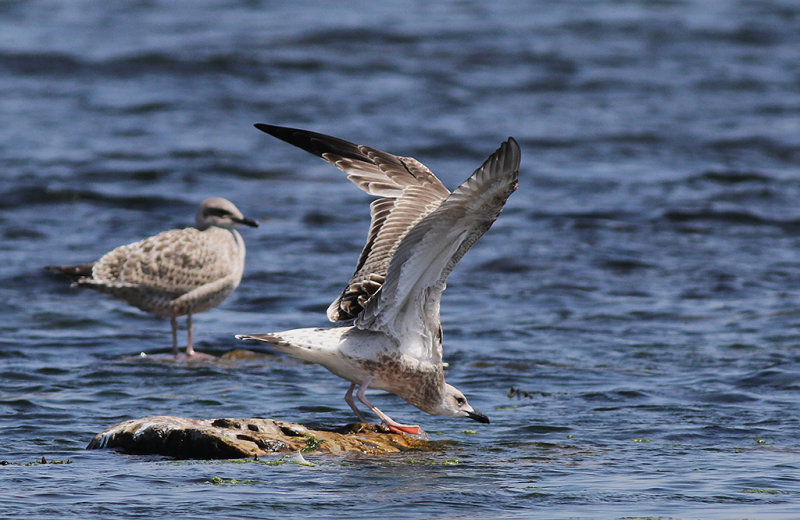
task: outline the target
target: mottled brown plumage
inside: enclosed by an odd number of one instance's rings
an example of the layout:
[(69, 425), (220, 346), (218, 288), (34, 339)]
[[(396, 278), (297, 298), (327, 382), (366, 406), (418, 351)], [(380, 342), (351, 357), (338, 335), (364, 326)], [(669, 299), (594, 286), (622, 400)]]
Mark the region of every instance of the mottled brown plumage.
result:
[(381, 197), (371, 205), (372, 220), (367, 241), (353, 276), (342, 294), (328, 309), (330, 320), (354, 319), (352, 326), (326, 329), (298, 329), (267, 334), (241, 335), (236, 337), (267, 342), (294, 357), (321, 364), (335, 374), (352, 382), (344, 398), (361, 420), (366, 420), (353, 401), (353, 392), (358, 385), (358, 398), (390, 428), (411, 433), (419, 433), (419, 426), (397, 423), (367, 400), (365, 394), (367, 386), (394, 393), (429, 414), (468, 417), (486, 423), (488, 418), (473, 409), (460, 391), (445, 382), (442, 360), (442, 338), (439, 308), (447, 277), (463, 255), (492, 224), (517, 186), (520, 152), (517, 144), (511, 137), (451, 194), (426, 167), (414, 159), (396, 156), (313, 132), (265, 125), (255, 125), (260, 129), (317, 155), (348, 173), (348, 178), (369, 193)]
[(211, 198), (203, 202), (196, 215), (196, 228), (173, 229), (139, 241), (118, 247), (107, 253), (94, 263), (75, 266), (48, 266), (49, 269), (73, 276), (77, 286), (90, 288), (114, 296), (146, 312), (171, 319), (173, 335), (173, 353), (177, 355), (177, 317), (186, 316), (188, 330), (187, 355), (193, 355), (193, 331), (191, 315), (213, 309), (224, 301), (239, 285), (244, 268), (245, 248), (244, 242), (234, 227), (241, 224), (255, 227), (258, 223), (244, 217), (235, 205), (223, 198)]

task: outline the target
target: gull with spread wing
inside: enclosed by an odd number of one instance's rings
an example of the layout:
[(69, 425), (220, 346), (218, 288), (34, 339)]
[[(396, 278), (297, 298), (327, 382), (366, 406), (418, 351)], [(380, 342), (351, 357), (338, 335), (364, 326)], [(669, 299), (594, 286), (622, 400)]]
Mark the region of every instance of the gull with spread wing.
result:
[(344, 399), (362, 422), (366, 419), (353, 400), (353, 393), (358, 386), (357, 397), (392, 431), (420, 434), (420, 426), (397, 423), (367, 400), (365, 392), (368, 387), (381, 389), (395, 394), (429, 414), (469, 418), (488, 424), (489, 418), (471, 407), (463, 393), (445, 382), (442, 359), (442, 334), (440, 318), (440, 300), (449, 274), (464, 254), (490, 227), (517, 186), (521, 151), (514, 138), (509, 138), (465, 181), (451, 193), (427, 167), (411, 157), (402, 157), (314, 132), (257, 123), (258, 129), (318, 156), (346, 173), (351, 181), (368, 194), (380, 197), (371, 204), (371, 221), (366, 244), (360, 256), (355, 272), (342, 293), (329, 307), (327, 313), (330, 320), (350, 322), (349, 326), (298, 329), (264, 334), (236, 335), (240, 339), (263, 341), (296, 358), (320, 364), (351, 383)]

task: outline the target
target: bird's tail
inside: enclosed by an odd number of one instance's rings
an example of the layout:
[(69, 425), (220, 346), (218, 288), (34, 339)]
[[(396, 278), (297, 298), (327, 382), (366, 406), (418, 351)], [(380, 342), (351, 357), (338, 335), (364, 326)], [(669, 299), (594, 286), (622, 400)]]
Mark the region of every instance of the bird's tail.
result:
[(266, 334), (238, 334), (235, 336), (237, 339), (247, 341), (252, 340), (264, 342), (280, 347), (282, 345), (289, 345), (288, 341), (284, 340), (279, 334), (268, 333)]
[(87, 264), (67, 265), (49, 265), (44, 267), (45, 270), (68, 276), (74, 279), (85, 277), (89, 277), (92, 275), (93, 263), (85, 263)]
[(335, 354), (338, 349), (338, 345), (342, 335), (352, 327), (341, 327), (339, 328), (313, 328), (299, 329), (263, 334), (240, 334), (235, 337), (241, 340), (254, 340), (269, 343), (279, 350), (293, 357), (308, 361), (320, 363), (322, 359)]

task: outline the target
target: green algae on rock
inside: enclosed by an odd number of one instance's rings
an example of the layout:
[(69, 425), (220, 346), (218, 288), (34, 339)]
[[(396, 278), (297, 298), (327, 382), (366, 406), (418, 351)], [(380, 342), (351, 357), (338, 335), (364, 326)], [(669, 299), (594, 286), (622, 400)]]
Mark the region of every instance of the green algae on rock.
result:
[(259, 418), (194, 419), (169, 416), (156, 416), (122, 422), (96, 435), (86, 449), (114, 448), (133, 454), (158, 454), (183, 459), (232, 459), (246, 457), (256, 457), (295, 452), (336, 453), (355, 452), (372, 455), (381, 455), (413, 450), (420, 451), (430, 451), (436, 449), (436, 443), (407, 435), (389, 432), (385, 427), (370, 424), (356, 423), (337, 430), (312, 429), (299, 424), (276, 420)]

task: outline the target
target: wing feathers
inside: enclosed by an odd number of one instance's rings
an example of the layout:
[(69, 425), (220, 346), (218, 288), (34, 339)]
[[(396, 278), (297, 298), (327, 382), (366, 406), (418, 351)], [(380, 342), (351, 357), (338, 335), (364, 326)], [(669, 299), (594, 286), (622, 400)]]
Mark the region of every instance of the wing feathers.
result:
[(406, 188), (399, 199), (380, 199), (371, 205), (372, 220), (367, 240), (354, 273), (340, 297), (328, 309), (328, 316), (331, 321), (339, 321), (353, 319), (363, 310), (364, 306), (376, 291), (366, 281), (383, 281), (391, 259), (405, 234), (429, 213), (437, 208), (443, 199), (438, 190), (429, 190), (426, 184), (421, 186), (410, 186)]
[(341, 294), (329, 307), (327, 313), (331, 321), (351, 320), (358, 315), (383, 281), (392, 256), (404, 235), (426, 215), (437, 208), (451, 193), (425, 165), (410, 157), (401, 157), (326, 135), (303, 130), (256, 123), (256, 128), (320, 157), (348, 175), (348, 179), (368, 194), (382, 197), (371, 204), (371, 222), (366, 242), (358, 261), (354, 274)]
[[(406, 234), (392, 257), (383, 286), (355, 322), (359, 328), (380, 331), (397, 338), (414, 333), (432, 337), (438, 332), (429, 328), (439, 328), (439, 303), (448, 275), (466, 252), (492, 224), (517, 186), (520, 151), (515, 139), (509, 138), (496, 152), (446, 199), (437, 209), (426, 216)], [(432, 351), (428, 354), (434, 359), (441, 359), (440, 344), (439, 351)]]
[(368, 147), (359, 145), (334, 137), (304, 130), (263, 124), (258, 123), (254, 126), (262, 131), (300, 148), (321, 158), (348, 174), (348, 179), (368, 194), (386, 197), (398, 197), (404, 187), (426, 181), (436, 184), (446, 190), (428, 168), (412, 158), (400, 157)]
[[(418, 329), (434, 323), (438, 331), (438, 312), (440, 299), (447, 277), (459, 260), (490, 226), (500, 213), (508, 197), (516, 188), (520, 158), (519, 145), (510, 137), (452, 195), (427, 167), (412, 157), (401, 157), (333, 137), (303, 130), (257, 123), (256, 128), (316, 155), (346, 173), (350, 181), (367, 193), (381, 198), (371, 203), (371, 222), (366, 242), (353, 275), (342, 293), (329, 307), (327, 313), (330, 321), (357, 320), (358, 327), (386, 332), (396, 337), (409, 329)], [(436, 331), (417, 330), (420, 334), (435, 335)]]

